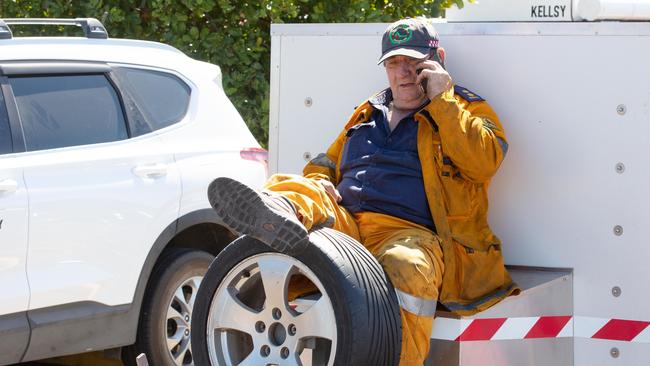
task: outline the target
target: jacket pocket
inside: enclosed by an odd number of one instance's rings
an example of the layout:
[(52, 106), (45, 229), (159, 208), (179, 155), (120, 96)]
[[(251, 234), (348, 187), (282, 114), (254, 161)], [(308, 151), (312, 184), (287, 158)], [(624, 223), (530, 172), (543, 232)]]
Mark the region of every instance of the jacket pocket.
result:
[(362, 123), (355, 125), (348, 129), (346, 133), (346, 137), (340, 161), (340, 169), (345, 169), (349, 163), (357, 161), (362, 157), (371, 154), (376, 150), (376, 146), (371, 142), (371, 130), (376, 127), (375, 121), (369, 121), (371, 122)]
[(444, 165), (441, 174), (441, 178), (444, 194), (444, 198), (447, 211), (447, 215), (449, 219), (466, 218), (470, 215), (473, 204), (475, 194), (475, 188), (473, 184), (463, 179), (461, 174), (457, 168)]
[(376, 126), (376, 122), (374, 121), (367, 121), (369, 122), (360, 123), (353, 126), (349, 128), (346, 132), (346, 136), (347, 138), (351, 138), (355, 133), (361, 129), (370, 128), (375, 128)]
[(510, 281), (505, 268), (502, 254), (500, 249), (500, 245), (496, 244), (490, 246), (485, 250), (479, 250), (464, 246), (453, 240), (454, 251), (454, 255), (456, 263), (456, 277), (458, 281), (459, 297), (461, 301), (468, 301), (472, 302), (489, 294), (504, 285), (506, 281)]

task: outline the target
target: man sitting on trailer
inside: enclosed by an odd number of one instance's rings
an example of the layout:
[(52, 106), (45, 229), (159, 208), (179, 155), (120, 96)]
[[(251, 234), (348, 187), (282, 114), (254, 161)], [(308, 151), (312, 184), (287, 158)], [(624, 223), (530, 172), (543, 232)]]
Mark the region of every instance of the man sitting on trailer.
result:
[(227, 178), (217, 178), (209, 188), (210, 201), (217, 211), (229, 211), (221, 217), (233, 230), (259, 239), (278, 251), (290, 254), (300, 252), (308, 245), (308, 231), (315, 226), (330, 226), (359, 240), (381, 263), (395, 288), (400, 302), (403, 334), (400, 365), (422, 365), (428, 354), (433, 321), (438, 301), (456, 314), (469, 315), (485, 309), (517, 290), (504, 267), (499, 240), (491, 231), (487, 222), (487, 186), (507, 153), (508, 145), (500, 121), (487, 102), (467, 89), (453, 84), (451, 77), (444, 67), (445, 52), (431, 23), (424, 18), (407, 18), (391, 24), (382, 36), (382, 54), (378, 63), (384, 65), (390, 87), (376, 94), (356, 108), (342, 131), (325, 153), (308, 162), (303, 176), (277, 174), (269, 178), (263, 192), (257, 192)]

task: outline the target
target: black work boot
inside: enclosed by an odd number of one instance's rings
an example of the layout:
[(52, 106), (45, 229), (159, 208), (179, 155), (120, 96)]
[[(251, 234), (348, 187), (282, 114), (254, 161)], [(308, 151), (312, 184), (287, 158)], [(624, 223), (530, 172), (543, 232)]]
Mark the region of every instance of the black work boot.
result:
[(301, 252), (309, 244), (308, 232), (298, 219), (296, 210), (291, 202), (282, 196), (271, 192), (259, 192), (235, 180), (225, 177), (221, 177), (214, 180), (208, 187), (208, 198), (211, 205), (224, 223), (234, 232), (252, 237), (261, 241), (281, 253), (292, 255)]

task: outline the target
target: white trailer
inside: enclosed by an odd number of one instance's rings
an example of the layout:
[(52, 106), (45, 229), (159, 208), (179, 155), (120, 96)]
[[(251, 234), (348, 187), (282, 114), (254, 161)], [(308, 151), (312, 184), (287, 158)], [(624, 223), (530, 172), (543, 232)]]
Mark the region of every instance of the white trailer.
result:
[[(503, 242), (504, 255), (513, 277), (525, 291), (476, 316), (460, 318), (440, 311), (434, 327), (429, 365), (650, 365), (650, 249), (645, 225), (650, 221), (650, 86), (650, 22), (617, 20), (648, 19), (648, 1), (537, 1), (505, 0), (497, 3), (468, 4), (463, 11), (450, 10), (448, 21), (436, 25), (448, 55), (447, 67), (456, 84), (465, 86), (490, 102), (502, 119), (511, 147), (490, 188), (490, 223)], [(299, 173), (308, 159), (325, 150), (343, 126), (356, 104), (387, 85), (384, 68), (375, 64), (380, 54), (380, 38), (387, 24), (326, 24), (296, 25), (272, 25), (270, 144), (271, 172)]]

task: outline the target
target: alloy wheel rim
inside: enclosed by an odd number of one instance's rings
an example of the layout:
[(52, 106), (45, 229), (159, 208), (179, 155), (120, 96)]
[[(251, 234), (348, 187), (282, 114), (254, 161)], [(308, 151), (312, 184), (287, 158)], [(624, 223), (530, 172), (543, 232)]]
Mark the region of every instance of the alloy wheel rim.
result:
[[(213, 296), (207, 320), (207, 342), (209, 357), (212, 365), (303, 365), (320, 364), (333, 365), (337, 342), (337, 330), (334, 309), (323, 285), (318, 278), (306, 265), (294, 258), (280, 253), (262, 253), (245, 259), (229, 271)], [(312, 291), (289, 301), (290, 286), (297, 277), (311, 284)]]
[(174, 292), (168, 304), (164, 327), (166, 334), (166, 345), (168, 354), (176, 365), (181, 366), (194, 366), (191, 343), (191, 324), (192, 312), (198, 291), (202, 278), (201, 276), (195, 276), (187, 279), (180, 284)]

